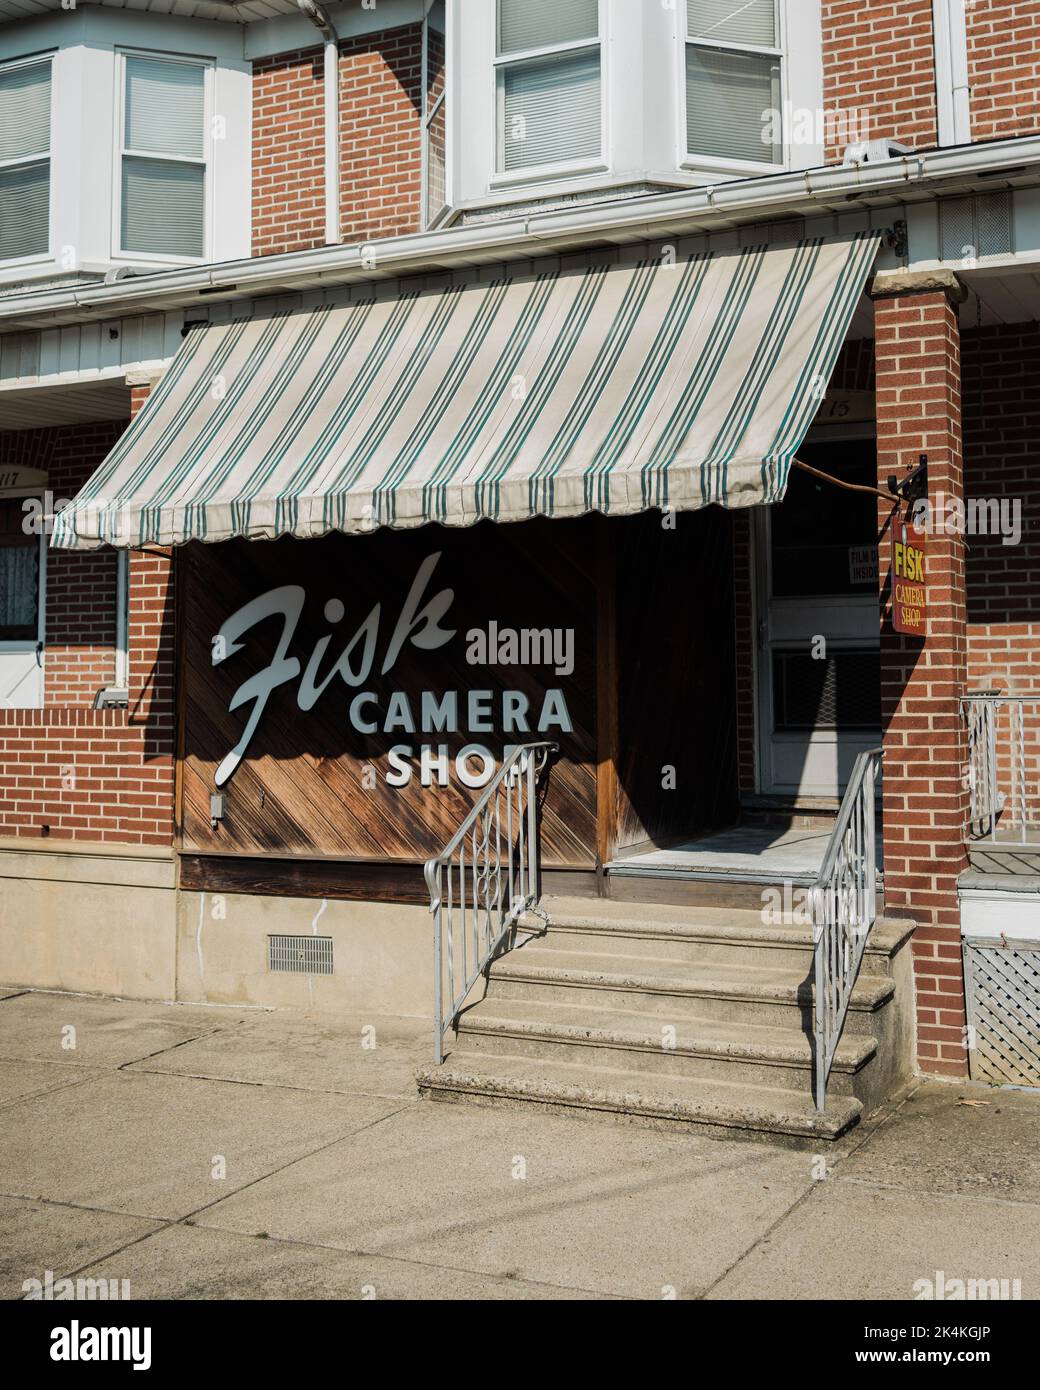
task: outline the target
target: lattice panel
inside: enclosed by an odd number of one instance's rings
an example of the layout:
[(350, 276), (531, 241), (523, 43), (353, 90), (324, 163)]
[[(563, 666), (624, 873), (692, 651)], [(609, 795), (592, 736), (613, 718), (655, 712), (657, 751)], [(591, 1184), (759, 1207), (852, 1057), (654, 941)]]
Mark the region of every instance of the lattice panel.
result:
[(1022, 945), (992, 946), (964, 942), (964, 959), (968, 1014), (970, 1067), (972, 1078), (1008, 1084), (1040, 1086), (1040, 949)]

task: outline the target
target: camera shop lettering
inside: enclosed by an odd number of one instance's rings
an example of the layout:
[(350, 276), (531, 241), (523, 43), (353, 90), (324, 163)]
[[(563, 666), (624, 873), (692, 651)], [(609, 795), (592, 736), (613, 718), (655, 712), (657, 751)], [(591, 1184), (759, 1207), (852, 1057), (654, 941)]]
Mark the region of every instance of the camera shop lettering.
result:
[[(383, 778), (389, 787), (404, 788), (417, 776), (423, 786), (447, 785), (453, 774), (466, 788), (484, 787), (497, 770), (496, 755), (481, 737), (497, 735), (505, 741), (503, 759), (521, 742), (574, 732), (563, 689), (550, 687), (533, 699), (521, 690), (395, 690), (382, 703), (370, 683), (389, 676), (408, 645), (424, 653), (436, 652), (455, 639), (459, 630), (445, 626), (455, 595), (450, 587), (428, 594), (440, 551), (421, 562), (400, 611), (389, 627), (379, 602), (344, 642), (338, 630), (346, 611), (340, 598), (327, 600), (323, 617), (332, 630), (318, 638), (304, 660), (292, 649), (307, 597), (303, 585), (274, 587), (244, 605), (226, 620), (212, 642), (212, 664), (217, 667), (245, 649), (247, 635), (273, 617), (282, 621), (270, 663), (240, 684), (229, 701), (229, 712), (249, 707), (241, 737), (216, 768), (215, 783), (220, 788), (234, 775), (256, 733), (272, 694), (281, 687), (295, 683), (295, 705), (306, 714), (327, 692), (345, 687), (352, 693), (345, 710), (350, 728), (365, 736), (401, 734), (403, 740), (388, 748)], [(466, 661), (473, 666), (545, 666), (562, 678), (574, 671), (574, 629), (501, 628), (493, 621), (486, 627), (466, 631)], [(438, 735), (461, 735), (471, 739), (452, 759), (446, 743), (434, 741)]]

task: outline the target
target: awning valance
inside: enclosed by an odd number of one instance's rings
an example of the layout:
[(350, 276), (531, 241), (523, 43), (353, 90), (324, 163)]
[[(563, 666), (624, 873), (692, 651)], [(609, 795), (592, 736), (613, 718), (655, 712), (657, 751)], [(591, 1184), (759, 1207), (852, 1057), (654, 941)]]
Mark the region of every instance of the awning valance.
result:
[(142, 411), (75, 501), (56, 518), (52, 545), (72, 547), (319, 535), (326, 532), (551, 516), (758, 504), (782, 498), (791, 462), (816, 412), (881, 238), (874, 235), (613, 264), (593, 258), (581, 268), (491, 274), (436, 289), (353, 292), (350, 300), (306, 310), (273, 311), (192, 328)]

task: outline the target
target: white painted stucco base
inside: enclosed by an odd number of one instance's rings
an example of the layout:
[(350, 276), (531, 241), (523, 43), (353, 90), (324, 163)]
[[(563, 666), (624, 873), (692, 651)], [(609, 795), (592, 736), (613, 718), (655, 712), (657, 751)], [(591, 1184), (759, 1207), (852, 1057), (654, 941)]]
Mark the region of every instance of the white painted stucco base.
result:
[[(170, 850), (0, 839), (0, 984), (151, 999), (335, 1011), (371, 1011), (421, 1017), (432, 1017), (432, 927), (428, 910), (416, 905), (231, 894), (219, 895), (177, 890), (175, 857)], [(269, 972), (267, 939), (270, 934), (317, 934), (333, 938), (334, 974), (329, 976)]]

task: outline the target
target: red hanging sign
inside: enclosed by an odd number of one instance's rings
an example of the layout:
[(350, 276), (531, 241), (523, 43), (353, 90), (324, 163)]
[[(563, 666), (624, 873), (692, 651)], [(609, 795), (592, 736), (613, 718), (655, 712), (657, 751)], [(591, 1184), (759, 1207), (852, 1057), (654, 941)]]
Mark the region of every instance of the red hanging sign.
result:
[(892, 528), (892, 627), (896, 633), (923, 638), (926, 634), (927, 602), (926, 583), (926, 532), (911, 520), (903, 520), (896, 516)]

